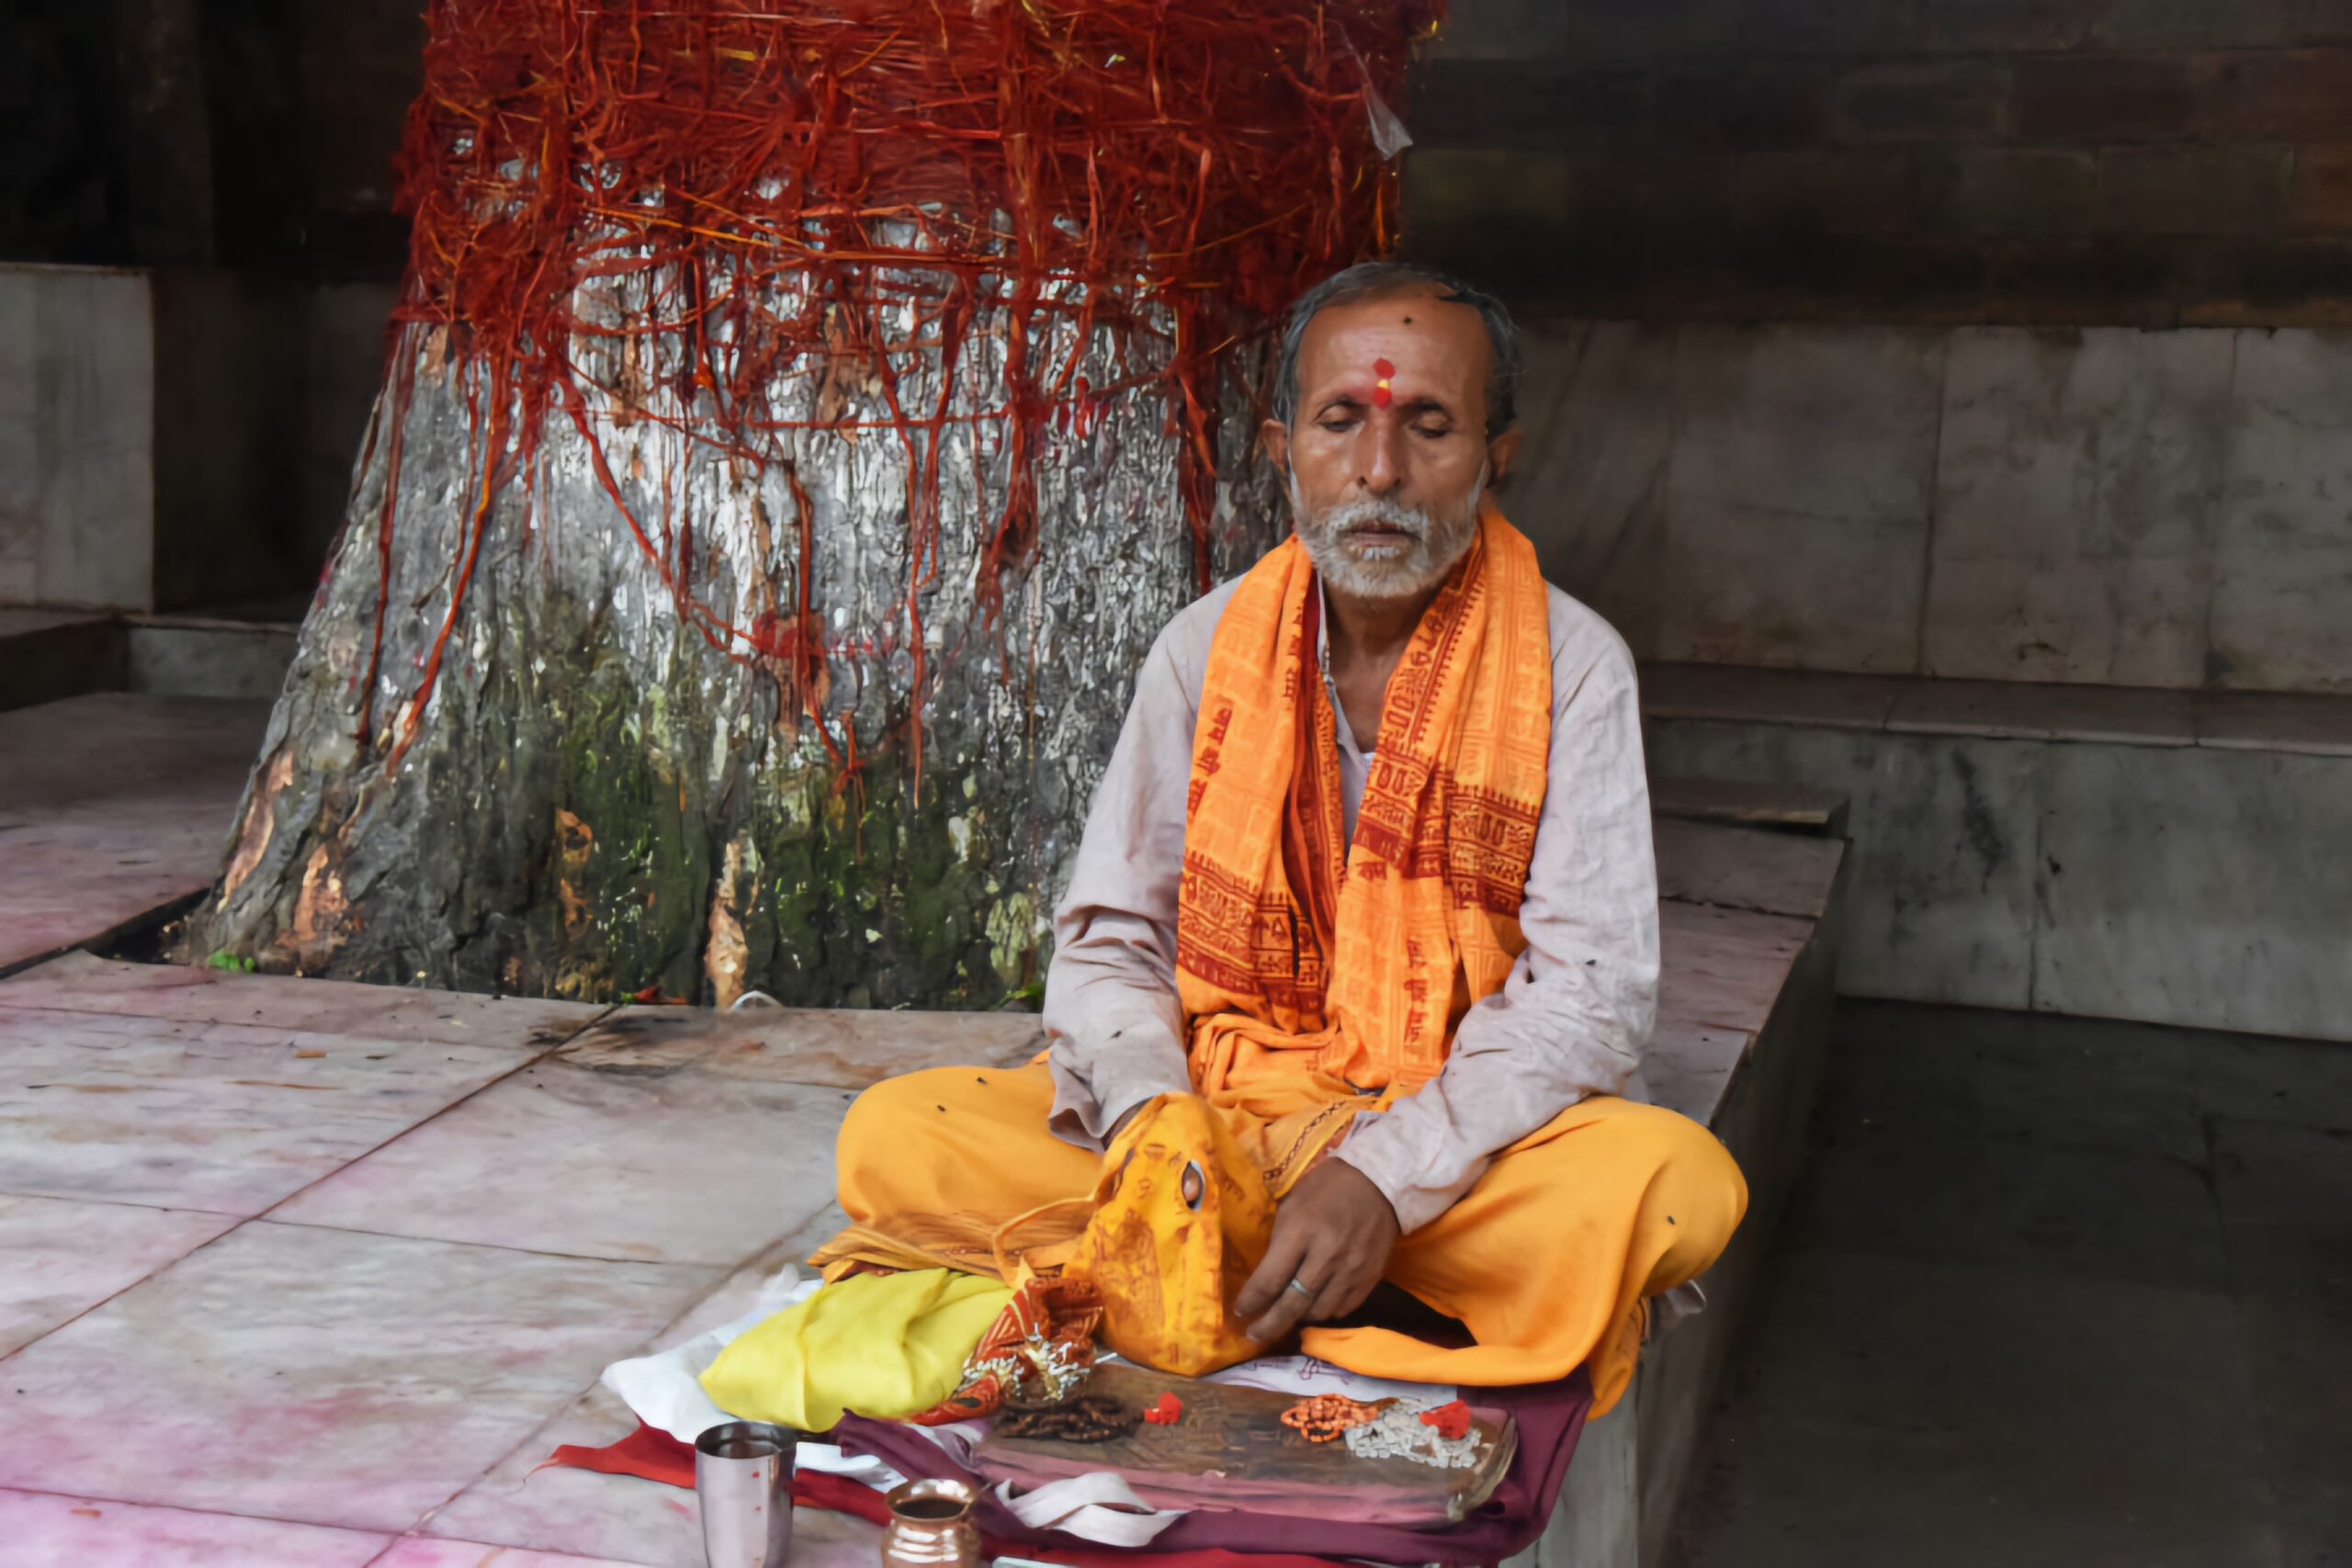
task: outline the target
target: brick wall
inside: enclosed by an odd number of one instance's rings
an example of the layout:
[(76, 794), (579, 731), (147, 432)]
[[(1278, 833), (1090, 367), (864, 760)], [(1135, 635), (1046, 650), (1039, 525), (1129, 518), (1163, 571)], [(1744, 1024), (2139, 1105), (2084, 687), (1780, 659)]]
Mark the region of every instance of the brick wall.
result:
[(2167, 325), (2352, 323), (2352, 0), (1461, 0), (1437, 56), (1422, 65), (1405, 117), (1418, 141), (1408, 171), (1408, 249), (1491, 277), (1528, 305), (1590, 315)]

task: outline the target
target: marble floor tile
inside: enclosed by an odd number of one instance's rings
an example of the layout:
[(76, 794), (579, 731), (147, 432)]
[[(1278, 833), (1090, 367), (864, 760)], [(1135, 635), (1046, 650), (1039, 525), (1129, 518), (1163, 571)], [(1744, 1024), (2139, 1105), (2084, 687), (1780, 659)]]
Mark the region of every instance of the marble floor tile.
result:
[(1896, 701), (1888, 717), (1888, 729), (1898, 732), (2184, 748), (2194, 742), (2193, 694), (2184, 691), (2077, 685), (2034, 684), (2005, 681), (1939, 680), (1914, 682)]
[(616, 1359), (633, 1351), (716, 1281), (710, 1269), (601, 1261), (260, 1222), (254, 1222), (15, 1355), (0, 1385), (0, 1484), (400, 1532), (482, 1474)]
[(456, 1044), (419, 1045), (232, 1025), (0, 1008), (0, 1191), (255, 1214), (516, 1066), (513, 1049)]
[(806, 1221), (834, 1197), (833, 1143), (851, 1092), (694, 1073), (650, 1076), (548, 1063), (532, 1066), (345, 1169), (275, 1213), (287, 1221), (608, 1258), (732, 1267)]
[(2139, 1023), (1849, 999), (1838, 1008), (1834, 1061), (1824, 1089), (1823, 1115), (1846, 1125), (1870, 1125), (1900, 1135), (1979, 1137), (2062, 1148), (2160, 1156), (2196, 1165), (2205, 1158), (2207, 1136), (2194, 1060), (2207, 1053), (2191, 1048), (2204, 1038), (2192, 1032)]
[(716, 1077), (861, 1089), (885, 1078), (935, 1066), (965, 1066), (1007, 1067), (1024, 1064), (1046, 1047), (1046, 1037), (1039, 1018), (1032, 1013), (754, 1008), (722, 1012), (691, 1008), (629, 1007), (592, 1026), (560, 1049), (559, 1061), (607, 1072), (661, 1076), (688, 1067)]
[(2352, 1052), (2340, 1043), (2192, 1034), (2189, 1038), (2209, 1043), (2193, 1057), (2201, 1110), (2211, 1116), (2282, 1122), (2352, 1134)]
[(0, 1357), (4, 1357), (203, 1245), (238, 1223), (234, 1215), (40, 1198), (0, 1196)]
[(2232, 1342), (2233, 1303), (2221, 1294), (1806, 1249), (1785, 1250), (1739, 1346), (1732, 1395), (1713, 1422), (1668, 1559), (1682, 1568), (1974, 1568), (1990, 1561), (2020, 1565), (2161, 1563), (2184, 1568), (2283, 1568), (2251, 1416), (2248, 1371)]
[[(693, 1492), (635, 1477), (608, 1475), (571, 1467), (540, 1467), (560, 1446), (601, 1447), (624, 1438), (636, 1427), (637, 1420), (617, 1397), (597, 1385), (534, 1433), (500, 1464), (432, 1517), (424, 1529), (429, 1535), (502, 1543), (517, 1548), (667, 1568), (701, 1568), (704, 1562), (695, 1499)], [(862, 1520), (804, 1507), (796, 1512), (793, 1568), (867, 1568), (880, 1533)], [(685, 1336), (664, 1335), (664, 1344)]]
[(390, 1542), (385, 1535), (274, 1520), (0, 1489), (0, 1559), (11, 1568), (361, 1568), (375, 1562)]
[[(695, 1494), (659, 1483), (572, 1468), (542, 1466), (559, 1446), (604, 1447), (630, 1434), (638, 1421), (621, 1400), (599, 1384), (589, 1388), (426, 1521), (424, 1528), (432, 1535), (652, 1564), (654, 1568), (700, 1568), (701, 1550)], [(664, 1343), (689, 1337), (680, 1334), (663, 1337)]]
[(1843, 841), (1772, 831), (1662, 818), (1653, 825), (1661, 898), (1818, 919), (1824, 915), (1846, 850)]
[(380, 986), (317, 978), (238, 974), (206, 967), (118, 962), (78, 952), (66, 953), (0, 981), (0, 1007), (31, 1008), (298, 1030), (319, 1034), (355, 1034), (379, 1041), (452, 1043), (538, 1050), (559, 1042), (610, 1010), (599, 1005)]
[(236, 806), (269, 713), (267, 703), (106, 694), (0, 713), (0, 971), (92, 938), (201, 889), (218, 873)]
[[(484, 1543), (412, 1537), (401, 1540), (374, 1562), (369, 1568), (647, 1568), (654, 1560), (585, 1557)], [(701, 1568), (699, 1556), (694, 1568)]]
[(1876, 1124), (1844, 1127), (1822, 1143), (1789, 1219), (1812, 1243), (1850, 1250), (2030, 1270), (2051, 1276), (2216, 1292), (2226, 1286), (2227, 1263), (2221, 1226), (2202, 1172), (2186, 1160), (2150, 1154), (2042, 1146), (1973, 1132), (1928, 1132)]
[[(628, 1434), (637, 1423), (624, 1404), (597, 1382), (581, 1394), (425, 1524), (427, 1533), (667, 1565), (698, 1568), (692, 1496), (657, 1483), (565, 1468), (541, 1468), (556, 1448), (569, 1444), (599, 1448)], [(674, 1345), (741, 1317), (754, 1306), (764, 1286), (786, 1267), (796, 1266), (847, 1223), (838, 1207), (828, 1203), (825, 1210), (752, 1262), (738, 1269), (629, 1355)]]

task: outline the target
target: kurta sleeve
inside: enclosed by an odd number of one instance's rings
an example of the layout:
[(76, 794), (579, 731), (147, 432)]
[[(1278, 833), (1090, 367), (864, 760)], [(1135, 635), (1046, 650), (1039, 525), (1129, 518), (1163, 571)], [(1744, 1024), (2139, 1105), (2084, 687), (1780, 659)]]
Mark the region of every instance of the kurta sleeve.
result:
[(1204, 602), (1170, 623), (1145, 662), (1120, 739), (1092, 802), (1069, 886), (1054, 919), (1055, 953), (1048, 969), (1044, 1011), (1056, 1097), (1049, 1124), (1055, 1134), (1081, 1146), (1099, 1147), (1125, 1112), (1165, 1092), (1190, 1092), (1182, 1016), (1175, 979), (1177, 915), (1204, 617), (1213, 630), (1215, 607)]
[(1445, 1211), (1475, 1183), (1494, 1156), (1586, 1097), (1621, 1092), (1634, 1073), (1654, 1021), (1660, 963), (1657, 878), (1634, 661), (1621, 638), (1593, 612), (1554, 592), (1554, 713), (1547, 783), (1520, 920), (1527, 946), (1502, 990), (1474, 1006), (1463, 1019), (1442, 1074), (1382, 1116), (1362, 1118), (1337, 1155), (1367, 1175), (1390, 1200), (1405, 1230), (1414, 1230)]

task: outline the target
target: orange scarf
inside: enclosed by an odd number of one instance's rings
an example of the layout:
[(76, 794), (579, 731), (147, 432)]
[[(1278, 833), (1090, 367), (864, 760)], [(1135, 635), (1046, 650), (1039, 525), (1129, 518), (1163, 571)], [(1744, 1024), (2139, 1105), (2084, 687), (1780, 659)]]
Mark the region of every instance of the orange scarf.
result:
[(1295, 536), (1253, 567), (1224, 610), (1210, 652), (1195, 733), (1178, 925), (1178, 989), (1192, 1028), (1190, 1072), (1210, 1101), (1283, 1126), (1260, 1152), (1277, 1194), (1355, 1113), (1410, 1094), (1440, 1072), (1462, 1013), (1502, 987), (1524, 944), (1517, 921), (1547, 780), (1552, 698), (1548, 596), (1532, 545), (1488, 502), (1474, 542), (1422, 617), (1389, 683), (1351, 850), (1345, 841), (1334, 712), (1317, 659), (1320, 595), (1306, 551)]

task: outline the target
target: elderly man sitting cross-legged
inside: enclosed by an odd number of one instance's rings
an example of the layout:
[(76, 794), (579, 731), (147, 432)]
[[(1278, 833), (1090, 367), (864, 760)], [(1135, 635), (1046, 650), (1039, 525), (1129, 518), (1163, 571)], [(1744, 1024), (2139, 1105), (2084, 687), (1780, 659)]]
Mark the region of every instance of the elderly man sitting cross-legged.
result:
[[(1548, 1381), (1588, 1364), (1603, 1410), (1628, 1383), (1652, 1296), (1690, 1280), (1717, 1258), (1744, 1214), (1746, 1187), (1730, 1156), (1704, 1128), (1638, 1098), (1659, 964), (1656, 881), (1634, 669), (1625, 646), (1596, 615), (1543, 581), (1532, 548), (1487, 496), (1516, 454), (1517, 333), (1500, 304), (1419, 268), (1367, 263), (1304, 297), (1290, 320), (1266, 448), (1287, 471), (1295, 536), (1170, 622), (1148, 660), (1059, 910), (1045, 1007), (1050, 1054), (1029, 1069), (933, 1071), (878, 1085), (853, 1108), (840, 1145), (840, 1198), (854, 1224), (819, 1256), (828, 1268), (946, 1266), (992, 1273), (1064, 1257), (1102, 1280), (1114, 1346), (1174, 1371), (1223, 1365), (1303, 1327), (1306, 1351), (1360, 1373), (1480, 1386)], [(1350, 1318), (1385, 1280), (1467, 1329), (1470, 1344)]]

